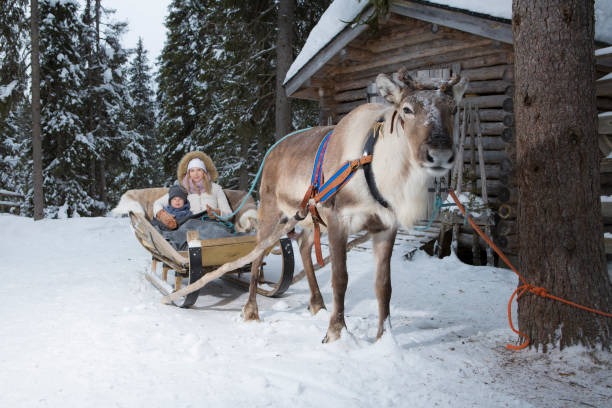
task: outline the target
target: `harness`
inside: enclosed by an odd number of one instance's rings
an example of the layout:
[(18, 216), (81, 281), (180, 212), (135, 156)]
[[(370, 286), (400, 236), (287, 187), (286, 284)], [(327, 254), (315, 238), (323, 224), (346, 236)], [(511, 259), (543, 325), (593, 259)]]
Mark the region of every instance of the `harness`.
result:
[(324, 266), (320, 243), (320, 225), (326, 226), (318, 212), (316, 203), (324, 203), (340, 191), (353, 176), (359, 168), (363, 167), (367, 184), (370, 192), (377, 202), (385, 208), (389, 208), (389, 204), (381, 195), (376, 185), (371, 166), (374, 146), (378, 138), (384, 123), (381, 117), (371, 130), (368, 138), (364, 146), (362, 157), (351, 161), (346, 161), (330, 178), (327, 182), (324, 181), (323, 164), (328, 143), (333, 131), (328, 132), (319, 145), (315, 159), (310, 185), (299, 207), (303, 210), (307, 209), (312, 217), (315, 234), (315, 251), (317, 263)]

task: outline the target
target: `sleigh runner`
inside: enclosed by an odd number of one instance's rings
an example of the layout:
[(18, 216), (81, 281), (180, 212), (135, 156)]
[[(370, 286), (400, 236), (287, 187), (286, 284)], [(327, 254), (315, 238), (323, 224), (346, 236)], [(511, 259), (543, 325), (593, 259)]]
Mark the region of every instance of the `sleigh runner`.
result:
[[(188, 251), (178, 251), (168, 243), (156, 228), (151, 224), (152, 212), (150, 203), (167, 192), (166, 188), (131, 190), (125, 193), (122, 198), (123, 204), (121, 210), (127, 210), (135, 236), (139, 242), (152, 256), (152, 267), (145, 275), (148, 281), (166, 296), (180, 289), (186, 280), (191, 285), (207, 273), (219, 266), (233, 261), (249, 253), (256, 247), (256, 235), (244, 235), (222, 238), (200, 239), (196, 230), (187, 232)], [(294, 259), (291, 241), (286, 238), (282, 238), (266, 251), (266, 260), (271, 259), (265, 266), (277, 267), (280, 271), (267, 271), (265, 275), (263, 265), (258, 270), (258, 283), (257, 293), (270, 297), (276, 297), (282, 295), (292, 283), (294, 271)], [(249, 282), (240, 279), (241, 274), (251, 274), (251, 265), (248, 264), (233, 271), (222, 278), (241, 287), (248, 287)], [(195, 291), (174, 302), (179, 307), (187, 308), (196, 303), (200, 291)], [(224, 190), (232, 207), (244, 199), (244, 192), (233, 190)], [(245, 209), (236, 214), (236, 220), (256, 206), (250, 197)], [(173, 283), (169, 278), (169, 271), (173, 271), (174, 277)], [(265, 280), (271, 276), (276, 277), (271, 280)], [(161, 271), (158, 265), (162, 264)]]

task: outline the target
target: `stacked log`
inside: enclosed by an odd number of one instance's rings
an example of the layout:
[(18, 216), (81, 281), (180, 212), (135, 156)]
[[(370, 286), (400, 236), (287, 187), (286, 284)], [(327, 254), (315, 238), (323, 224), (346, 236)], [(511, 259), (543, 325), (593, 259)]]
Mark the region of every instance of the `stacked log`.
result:
[[(492, 229), (492, 237), (497, 246), (514, 261), (518, 255), (519, 247), (516, 232), (516, 217), (517, 191), (514, 178), (514, 162), (512, 154), (514, 150), (514, 120), (512, 94), (514, 90), (513, 77), (513, 67), (509, 64), (499, 64), (499, 65), (476, 67), (461, 71), (461, 75), (470, 78), (470, 84), (467, 95), (463, 102), (464, 105), (471, 104), (479, 107), (480, 128), (483, 135), (483, 140), (486, 179), (490, 206), (494, 211), (496, 224)], [(471, 141), (469, 137), (465, 142), (464, 160), (468, 160), (472, 155)], [(461, 231), (464, 237), (463, 241), (472, 242), (470, 235), (474, 234), (470, 227), (464, 226)], [(477, 177), (475, 193), (481, 192), (480, 169), (476, 167), (476, 174), (471, 177)], [(503, 227), (498, 227), (498, 223), (503, 221)], [(483, 248), (485, 243), (481, 241)]]

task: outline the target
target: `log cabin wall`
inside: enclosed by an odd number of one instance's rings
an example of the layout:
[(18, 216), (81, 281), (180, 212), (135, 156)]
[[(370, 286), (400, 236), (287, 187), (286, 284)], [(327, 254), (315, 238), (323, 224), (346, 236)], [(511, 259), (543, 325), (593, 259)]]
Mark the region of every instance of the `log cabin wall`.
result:
[(612, 47), (605, 47), (597, 50), (595, 54), (596, 58), (596, 89), (597, 101), (599, 142), (602, 159), (600, 169), (600, 174), (602, 201), (602, 220), (604, 228), (605, 238), (605, 246), (608, 262), (612, 262), (612, 224), (612, 114), (612, 73)]
[[(416, 72), (423, 70), (445, 69), (469, 78), (470, 82), (464, 101), (479, 107), (485, 157), (489, 200), (496, 213), (501, 205), (503, 218), (496, 214), (497, 224), (493, 227), (495, 241), (512, 257), (518, 256), (518, 241), (516, 237), (516, 214), (517, 192), (513, 177), (513, 163), (514, 121), (512, 97), (513, 93), (513, 50), (511, 45), (446, 27), (392, 13), (376, 35), (366, 31), (352, 41), (310, 78), (307, 87), (318, 87), (318, 95), (310, 91), (311, 99), (318, 97), (321, 108), (321, 124), (336, 123), (350, 111), (360, 105), (376, 98), (374, 82), (377, 75), (382, 72), (390, 75), (403, 67)], [(471, 245), (471, 230), (463, 226), (462, 240)], [(465, 162), (469, 163), (471, 140), (466, 139)], [(303, 90), (301, 97), (307, 96), (308, 90)]]

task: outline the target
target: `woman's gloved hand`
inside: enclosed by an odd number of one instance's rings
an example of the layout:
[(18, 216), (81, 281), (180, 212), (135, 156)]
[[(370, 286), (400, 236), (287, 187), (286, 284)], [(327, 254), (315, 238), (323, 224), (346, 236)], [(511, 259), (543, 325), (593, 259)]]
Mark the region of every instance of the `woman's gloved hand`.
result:
[(207, 203), (206, 208), (208, 215), (209, 218), (214, 220), (216, 219), (218, 214), (214, 211), (217, 211), (211, 207), (210, 207)]

